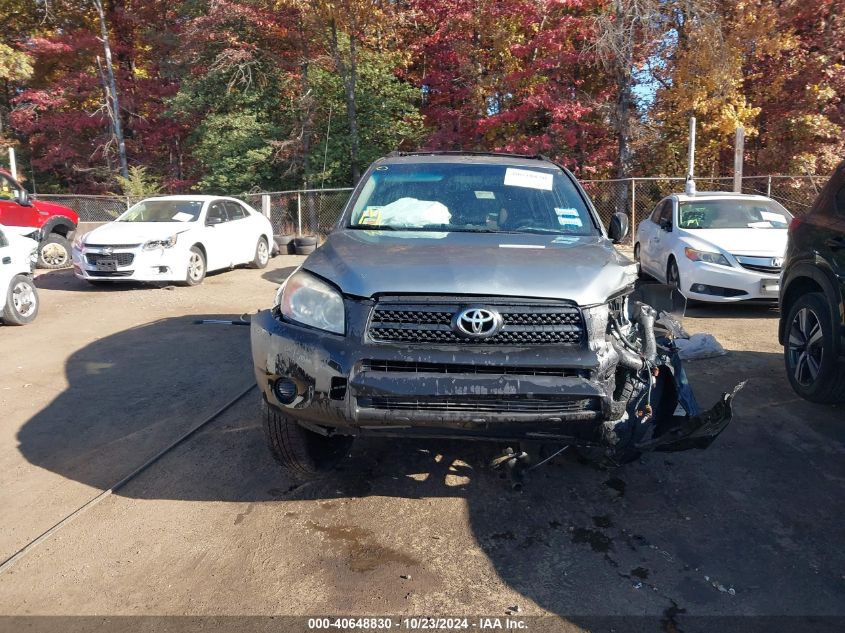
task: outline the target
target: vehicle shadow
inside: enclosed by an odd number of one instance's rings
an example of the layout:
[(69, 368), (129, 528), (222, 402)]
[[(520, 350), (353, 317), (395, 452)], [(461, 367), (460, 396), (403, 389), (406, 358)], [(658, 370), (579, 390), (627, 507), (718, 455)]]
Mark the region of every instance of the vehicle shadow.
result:
[[(413, 506), (414, 528), (425, 541), (415, 546), (434, 555), (441, 541), (467, 528), (501, 581), (542, 609), (596, 627), (594, 615), (657, 614), (676, 628), (681, 613), (843, 613), (840, 573), (845, 555), (829, 543), (843, 540), (842, 517), (830, 502), (840, 496), (845, 474), (845, 433), (841, 409), (802, 402), (789, 390), (778, 354), (731, 351), (730, 356), (688, 364), (688, 374), (703, 404), (711, 404), (722, 390), (747, 377), (751, 380), (736, 402), (736, 420), (708, 451), (653, 455), (610, 472), (587, 466), (570, 453), (532, 472), (523, 491), (516, 493), (489, 463), (502, 446), (459, 442), (359, 439), (349, 459), (322, 480), (302, 485), (285, 475), (270, 458), (260, 425), (255, 388), (236, 405), (116, 493), (134, 499), (292, 504), (322, 530), (350, 527), (344, 519), (325, 516), (316, 501), (386, 499), (461, 499), (466, 511), (458, 523), (430, 503)], [(237, 319), (237, 315), (216, 314), (166, 319), (100, 339), (71, 356), (66, 365), (68, 388), (20, 429), (17, 448), (31, 464), (103, 491), (253, 384), (247, 327), (193, 324), (199, 319)], [(387, 512), (369, 529), (375, 542), (408, 530), (407, 516)], [(334, 569), (344, 583), (368, 581), (354, 572), (354, 552), (341, 552), (351, 567)], [(773, 559), (790, 574), (771, 574)], [(318, 548), (319, 533), (301, 534)]]

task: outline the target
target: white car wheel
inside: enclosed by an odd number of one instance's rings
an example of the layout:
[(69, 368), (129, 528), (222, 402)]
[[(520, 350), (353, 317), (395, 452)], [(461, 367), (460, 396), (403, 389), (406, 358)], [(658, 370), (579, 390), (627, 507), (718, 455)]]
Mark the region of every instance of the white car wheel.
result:
[(4, 322), (14, 325), (24, 325), (32, 322), (38, 314), (39, 300), (36, 288), (32, 279), (24, 275), (16, 275), (11, 281), (8, 291), (3, 316)]
[(191, 248), (189, 257), (185, 284), (189, 286), (195, 286), (201, 284), (206, 275), (206, 262), (205, 257), (202, 252), (197, 246)]

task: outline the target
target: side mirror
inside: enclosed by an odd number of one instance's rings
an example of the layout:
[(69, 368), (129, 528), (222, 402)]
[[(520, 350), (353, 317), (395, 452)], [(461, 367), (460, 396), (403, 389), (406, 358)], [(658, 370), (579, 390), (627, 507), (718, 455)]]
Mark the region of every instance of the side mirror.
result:
[(629, 223), (627, 215), (623, 213), (618, 212), (613, 214), (609, 225), (608, 234), (613, 243), (617, 244), (621, 242), (628, 233), (629, 227)]
[(22, 188), (17, 190), (17, 194), (16, 198), (18, 203), (22, 206), (28, 207), (33, 205), (32, 201), (28, 193), (25, 189)]
[(662, 220), (660, 223), (660, 228), (665, 231), (668, 232), (672, 232), (672, 226), (671, 222), (666, 220)]
[(208, 217), (205, 222), (206, 226), (214, 226), (223, 222), (222, 218), (218, 217)]

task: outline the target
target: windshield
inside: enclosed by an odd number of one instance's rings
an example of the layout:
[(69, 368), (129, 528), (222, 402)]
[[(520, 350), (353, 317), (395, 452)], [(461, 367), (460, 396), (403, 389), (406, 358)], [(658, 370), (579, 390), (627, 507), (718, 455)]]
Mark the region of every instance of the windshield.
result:
[(133, 206), (116, 220), (122, 222), (192, 222), (198, 219), (203, 206), (202, 201), (180, 200), (146, 200)]
[(355, 202), (348, 227), (353, 229), (382, 230), (415, 230), (461, 232), (498, 232), (543, 233), (569, 235), (592, 235), (598, 233), (583, 199), (569, 177), (561, 169), (544, 167), (516, 167), (492, 164), (432, 163), (381, 165), (372, 172)]
[(679, 229), (737, 229), (742, 228), (765, 229), (786, 229), (792, 217), (786, 209), (773, 200), (710, 200), (681, 202), (679, 206)]

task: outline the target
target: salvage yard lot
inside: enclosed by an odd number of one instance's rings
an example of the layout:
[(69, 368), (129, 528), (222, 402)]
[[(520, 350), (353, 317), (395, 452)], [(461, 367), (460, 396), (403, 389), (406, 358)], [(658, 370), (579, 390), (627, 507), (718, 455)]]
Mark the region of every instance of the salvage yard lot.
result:
[[(461, 442), (357, 441), (351, 458), (326, 480), (298, 487), (277, 468), (263, 442), (255, 389), (114, 494), (78, 516), (0, 574), (0, 614), (298, 614), (361, 614), (502, 615), (516, 605), (521, 615), (554, 614), (585, 627), (593, 616), (656, 616), (668, 626), (695, 615), (845, 616), (845, 527), (841, 507), (845, 470), (845, 410), (801, 401), (788, 386), (776, 334), (777, 310), (763, 307), (694, 307), (684, 322), (690, 332), (711, 332), (730, 353), (725, 357), (688, 363), (687, 370), (700, 402), (707, 407), (742, 379), (750, 382), (736, 399), (734, 421), (707, 451), (653, 455), (614, 471), (597, 470), (568, 456), (536, 471), (519, 494), (485, 466), (494, 448)], [(273, 259), (266, 270), (238, 270), (210, 276), (196, 289), (142, 286), (88, 287), (66, 271), (40, 274), (41, 314), (33, 326), (0, 328), (0, 560), (6, 559), (253, 385), (247, 327), (193, 324), (199, 318), (231, 319), (268, 306), (278, 284), (302, 259), (287, 255)]]

